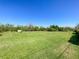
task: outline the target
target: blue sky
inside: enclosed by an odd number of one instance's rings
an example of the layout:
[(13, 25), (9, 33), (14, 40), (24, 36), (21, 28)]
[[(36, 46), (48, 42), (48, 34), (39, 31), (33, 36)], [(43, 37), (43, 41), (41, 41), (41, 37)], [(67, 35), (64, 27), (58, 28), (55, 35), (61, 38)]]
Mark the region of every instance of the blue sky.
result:
[(61, 26), (70, 26), (72, 27), (79, 23), (79, 0), (0, 0), (0, 23), (4, 23), (4, 24), (6, 23), (22, 25), (26, 25), (31, 24), (41, 26), (48, 26), (52, 24), (58, 25)]

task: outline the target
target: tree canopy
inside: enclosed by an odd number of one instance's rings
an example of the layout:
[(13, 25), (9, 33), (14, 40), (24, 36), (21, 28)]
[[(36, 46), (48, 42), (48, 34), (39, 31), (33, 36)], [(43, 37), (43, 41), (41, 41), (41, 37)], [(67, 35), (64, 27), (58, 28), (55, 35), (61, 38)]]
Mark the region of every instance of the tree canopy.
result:
[[(60, 27), (57, 25), (51, 25), (47, 27), (39, 26), (34, 26), (30, 24), (29, 26), (25, 25), (27, 26), (19, 25), (15, 26), (11, 24), (0, 24), (0, 32), (13, 31), (21, 30), (26, 31), (73, 31), (73, 28), (69, 27)], [(79, 26), (78, 24), (76, 28), (79, 28)]]

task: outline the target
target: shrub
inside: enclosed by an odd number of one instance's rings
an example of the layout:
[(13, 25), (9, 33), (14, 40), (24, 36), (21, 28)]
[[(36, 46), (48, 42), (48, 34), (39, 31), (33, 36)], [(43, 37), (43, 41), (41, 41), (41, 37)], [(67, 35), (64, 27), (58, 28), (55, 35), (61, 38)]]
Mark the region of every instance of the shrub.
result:
[(79, 35), (79, 29), (74, 31), (76, 32), (75, 33), (78, 35)]

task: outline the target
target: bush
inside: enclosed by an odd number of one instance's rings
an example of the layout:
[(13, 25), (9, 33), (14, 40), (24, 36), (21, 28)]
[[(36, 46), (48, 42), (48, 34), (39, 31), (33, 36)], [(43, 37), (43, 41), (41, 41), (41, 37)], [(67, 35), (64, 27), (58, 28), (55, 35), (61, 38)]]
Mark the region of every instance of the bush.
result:
[(75, 33), (78, 38), (79, 38), (79, 30), (74, 30)]
[(75, 30), (74, 30), (77, 35), (79, 36), (79, 23), (75, 28)]
[(79, 35), (79, 29), (74, 31), (76, 32), (75, 33), (78, 35)]

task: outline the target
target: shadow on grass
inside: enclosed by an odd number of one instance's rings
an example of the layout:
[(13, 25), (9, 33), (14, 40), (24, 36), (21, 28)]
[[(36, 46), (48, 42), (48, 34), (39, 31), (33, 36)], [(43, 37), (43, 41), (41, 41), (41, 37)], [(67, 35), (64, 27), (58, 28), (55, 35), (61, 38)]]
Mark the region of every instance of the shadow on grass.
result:
[(75, 45), (79, 45), (79, 36), (74, 33), (73, 34), (73, 35), (68, 42), (74, 44)]
[(0, 33), (0, 36), (2, 36), (2, 33)]

